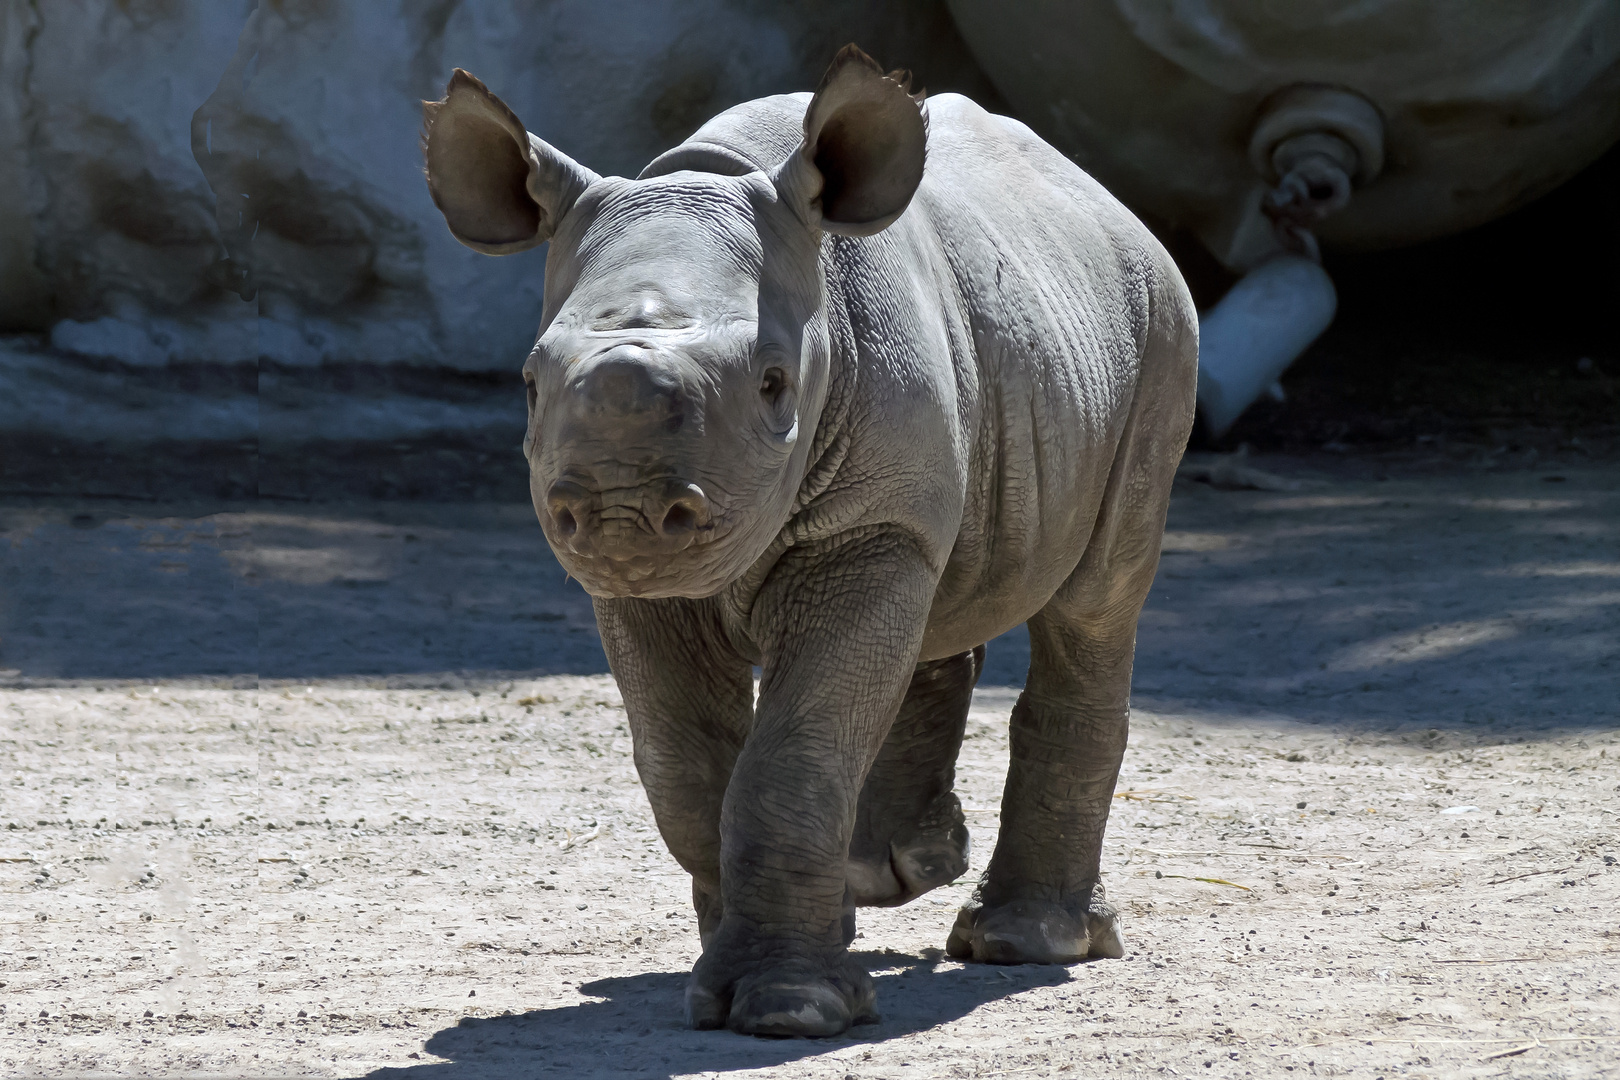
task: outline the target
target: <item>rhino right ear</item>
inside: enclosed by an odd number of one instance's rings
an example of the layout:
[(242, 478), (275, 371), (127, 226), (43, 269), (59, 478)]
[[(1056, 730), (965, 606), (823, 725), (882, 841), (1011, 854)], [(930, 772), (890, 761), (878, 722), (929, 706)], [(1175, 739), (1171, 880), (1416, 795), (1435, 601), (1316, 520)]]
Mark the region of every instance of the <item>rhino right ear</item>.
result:
[(848, 236), (868, 236), (883, 230), (903, 213), (922, 180), (926, 156), (927, 124), (920, 94), (909, 93), (909, 71), (884, 72), (874, 60), (851, 43), (837, 54), (805, 111), (803, 143), (778, 168), (773, 177), (780, 192), (811, 227)]
[(429, 191), (453, 235), (464, 245), (486, 254), (504, 255), (526, 250), (548, 240), (581, 193), (599, 177), (527, 131), (509, 107), (474, 76), (457, 67), (440, 102), (424, 102), (423, 148)]

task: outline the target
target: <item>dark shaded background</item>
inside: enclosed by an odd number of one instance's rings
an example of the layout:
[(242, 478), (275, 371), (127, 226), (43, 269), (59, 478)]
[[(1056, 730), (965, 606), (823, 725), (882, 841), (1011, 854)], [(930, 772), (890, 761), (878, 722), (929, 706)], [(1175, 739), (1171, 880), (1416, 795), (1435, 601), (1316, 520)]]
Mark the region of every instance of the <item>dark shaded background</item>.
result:
[[(1325, 253), (1324, 261), (1339, 290), (1340, 307), (1334, 324), (1281, 379), (1289, 399), (1279, 404), (1263, 398), (1216, 445), (1296, 452), (1345, 449), (1384, 450), (1456, 444), (1493, 451), (1573, 451), (1581, 456), (1613, 454), (1620, 429), (1620, 146), (1546, 197), (1479, 229), (1414, 247), (1371, 254)], [(1179, 260), (1205, 303), (1226, 284), (1218, 269), (1177, 243)]]

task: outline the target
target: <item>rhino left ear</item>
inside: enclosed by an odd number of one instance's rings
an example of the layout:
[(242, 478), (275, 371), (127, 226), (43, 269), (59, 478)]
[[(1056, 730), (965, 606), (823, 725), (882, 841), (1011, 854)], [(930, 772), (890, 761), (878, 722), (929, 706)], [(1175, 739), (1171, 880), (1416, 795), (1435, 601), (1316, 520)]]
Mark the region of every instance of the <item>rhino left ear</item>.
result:
[(599, 176), (527, 132), (511, 109), (474, 76), (457, 67), (441, 102), (425, 102), (422, 144), (430, 193), (455, 238), (465, 245), (486, 254), (501, 255), (524, 251), (548, 240), (581, 193)]
[(910, 94), (908, 71), (885, 74), (874, 60), (851, 43), (838, 52), (805, 112), (803, 144), (777, 169), (774, 179), (780, 192), (811, 226), (842, 235), (863, 236), (877, 233), (896, 220), (907, 207), (923, 176), (927, 128), (921, 105), (923, 94)]

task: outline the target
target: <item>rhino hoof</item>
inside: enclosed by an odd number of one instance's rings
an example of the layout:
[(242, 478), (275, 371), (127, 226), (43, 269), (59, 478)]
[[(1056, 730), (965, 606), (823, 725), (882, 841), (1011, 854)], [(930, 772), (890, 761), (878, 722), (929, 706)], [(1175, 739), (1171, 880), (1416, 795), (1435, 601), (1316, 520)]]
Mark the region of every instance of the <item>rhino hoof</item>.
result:
[(947, 954), (959, 959), (998, 964), (1073, 964), (1089, 957), (1116, 958), (1123, 956), (1123, 941), (1118, 914), (1104, 902), (1095, 898), (1081, 918), (1077, 918), (1060, 905), (1044, 901), (1018, 900), (992, 907), (972, 905), (963, 908), (947, 942)]
[(929, 810), (921, 822), (900, 832), (880, 851), (851, 855), (846, 871), (849, 885), (858, 904), (868, 906), (899, 906), (935, 888), (952, 883), (966, 873), (969, 865), (970, 838), (956, 795), (947, 792)]
[(896, 877), (904, 884), (908, 899), (953, 882), (968, 870), (968, 840), (965, 825), (938, 835), (921, 837), (909, 843), (891, 844), (891, 863)]
[(689, 1027), (698, 1030), (714, 1030), (726, 1026), (730, 1010), (730, 1003), (713, 992), (693, 982), (686, 987), (685, 998), (686, 1021)]
[(764, 972), (757, 978), (744, 980), (738, 984), (727, 1024), (735, 1033), (772, 1037), (827, 1037), (841, 1034), (853, 1024), (872, 1023), (879, 1019), (874, 1010), (875, 992), (869, 976), (864, 972), (851, 979), (807, 977), (796, 972)]
[(1088, 955), (1093, 958), (1120, 959), (1125, 955), (1122, 921), (1117, 911), (1109, 903), (1094, 901), (1087, 913), (1089, 936), (1089, 946)]

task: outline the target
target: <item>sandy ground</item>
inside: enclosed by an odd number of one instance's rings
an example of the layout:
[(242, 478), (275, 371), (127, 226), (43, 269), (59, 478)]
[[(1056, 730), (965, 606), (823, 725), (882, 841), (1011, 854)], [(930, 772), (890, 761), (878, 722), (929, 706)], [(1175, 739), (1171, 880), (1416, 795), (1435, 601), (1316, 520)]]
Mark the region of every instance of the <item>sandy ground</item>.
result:
[[(1162, 570), (1141, 627), (1133, 737), (1105, 852), (1105, 879), (1127, 916), (1129, 958), (1060, 968), (962, 966), (939, 952), (971, 877), (896, 911), (863, 911), (857, 948), (877, 977), (883, 1022), (830, 1041), (766, 1041), (682, 1028), (679, 993), (698, 948), (685, 877), (663, 849), (634, 776), (619, 697), (605, 674), (585, 600), (549, 559), (526, 507), (416, 504), (261, 506), (0, 505), (0, 1072), (9, 1077), (106, 1075), (555, 1077), (1424, 1076), (1620, 1076), (1620, 483), (1610, 469), (1509, 472), (1350, 472), (1285, 461), (1273, 467), (1307, 481), (1297, 492), (1224, 492), (1179, 485)], [(979, 871), (994, 843), (1009, 714), (1025, 649), (1016, 634), (994, 643), (958, 771)]]

